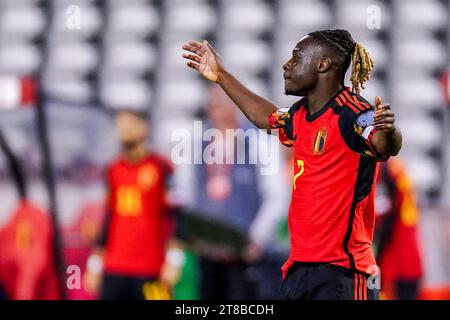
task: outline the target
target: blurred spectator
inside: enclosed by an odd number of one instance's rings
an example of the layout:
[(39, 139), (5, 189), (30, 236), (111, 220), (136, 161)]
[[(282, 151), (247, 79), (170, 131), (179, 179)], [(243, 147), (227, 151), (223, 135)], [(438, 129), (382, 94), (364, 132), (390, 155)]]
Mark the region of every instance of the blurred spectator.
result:
[(381, 166), (377, 188), (376, 203), (377, 220), (375, 234), (375, 239), (377, 258), (381, 273), (382, 293), (385, 299), (413, 300), (417, 298), (420, 287), (420, 282), (422, 275), (422, 264), (418, 238), (419, 208), (417, 204), (412, 183), (401, 161), (397, 158), (392, 158)]
[[(166, 160), (151, 151), (147, 145), (149, 129), (145, 115), (130, 111), (121, 111), (116, 118), (117, 130), (123, 149), (122, 153), (107, 169), (107, 184), (109, 192), (108, 209), (104, 224), (104, 230), (97, 247), (88, 260), (85, 285), (92, 290), (98, 289), (102, 273), (100, 299), (169, 299), (169, 290), (177, 280), (184, 255), (168, 238), (170, 232), (166, 194), (167, 182), (172, 173), (172, 167)], [(165, 254), (165, 245), (169, 248)]]
[[(223, 163), (204, 163), (195, 166), (195, 191), (194, 210), (200, 213), (212, 223), (217, 222), (224, 223), (242, 235), (246, 244), (237, 254), (223, 252), (213, 249), (200, 251), (200, 280), (201, 284), (200, 293), (202, 299), (257, 299), (258, 286), (262, 281), (255, 267), (263, 257), (264, 251), (274, 236), (279, 221), (283, 216), (288, 189), (283, 179), (283, 164), (277, 153), (278, 149), (271, 148), (270, 162), (278, 161), (279, 166), (275, 175), (261, 175), (259, 159), (253, 165), (248, 159), (257, 159), (257, 148), (248, 140), (242, 144), (236, 143), (235, 138), (229, 139), (226, 133), (227, 129), (244, 129), (254, 128), (244, 124), (239, 117), (232, 101), (218, 88), (212, 88), (209, 103), (207, 107), (208, 127), (218, 130), (221, 134), (214, 137), (214, 142), (224, 147), (223, 157), (231, 150), (235, 150), (235, 154), (241, 152), (245, 153), (245, 163), (228, 162), (224, 159)], [(258, 148), (265, 148), (264, 144), (258, 139)], [(209, 145), (204, 142), (203, 150)], [(220, 142), (215, 139), (228, 140)]]

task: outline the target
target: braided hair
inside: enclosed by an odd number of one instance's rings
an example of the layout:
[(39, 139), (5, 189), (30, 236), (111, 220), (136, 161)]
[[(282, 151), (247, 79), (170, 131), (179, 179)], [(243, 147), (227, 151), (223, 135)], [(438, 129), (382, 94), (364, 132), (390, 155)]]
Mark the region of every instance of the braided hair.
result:
[(364, 87), (363, 85), (370, 77), (371, 72), (375, 64), (364, 46), (355, 42), (350, 33), (346, 30), (336, 29), (338, 30), (324, 30), (312, 32), (308, 34), (310, 36), (322, 46), (330, 49), (334, 54), (336, 60), (343, 66), (343, 73), (344, 75), (352, 61), (352, 71), (350, 80), (352, 84), (352, 92), (359, 94)]

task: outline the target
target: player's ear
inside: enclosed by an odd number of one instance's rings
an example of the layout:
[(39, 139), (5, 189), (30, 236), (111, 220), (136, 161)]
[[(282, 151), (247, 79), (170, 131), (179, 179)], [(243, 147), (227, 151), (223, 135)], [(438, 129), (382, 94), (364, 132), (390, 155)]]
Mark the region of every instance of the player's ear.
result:
[(326, 71), (330, 68), (332, 64), (332, 60), (328, 57), (324, 57), (320, 59), (318, 67), (318, 71), (321, 73), (327, 72)]

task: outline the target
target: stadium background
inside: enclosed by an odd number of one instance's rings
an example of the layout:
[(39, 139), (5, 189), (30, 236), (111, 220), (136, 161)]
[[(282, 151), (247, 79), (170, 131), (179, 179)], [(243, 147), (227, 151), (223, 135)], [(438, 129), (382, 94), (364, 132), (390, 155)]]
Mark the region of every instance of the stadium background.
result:
[[(256, 92), (273, 100), (279, 106), (289, 106), (295, 99), (284, 96), (281, 67), (299, 38), (309, 31), (326, 28), (347, 28), (353, 37), (367, 46), (375, 61), (375, 72), (362, 94), (372, 102), (376, 94), (392, 104), (404, 136), (404, 145), (400, 155), (405, 161), (416, 186), (421, 208), (420, 236), (424, 259), (425, 276), (423, 286), (424, 297), (433, 297), (433, 293), (450, 286), (450, 146), (449, 71), (450, 29), (449, 17), (450, 1), (441, 0), (381, 1), (337, 0), (210, 0), (71, 0), (0, 0), (0, 127), (7, 143), (21, 162), (30, 201), (48, 212), (58, 227), (58, 243), (63, 246), (64, 264), (84, 265), (97, 225), (101, 219), (104, 190), (102, 176), (103, 168), (119, 151), (111, 116), (112, 112), (125, 106), (151, 110), (152, 144), (162, 153), (170, 156), (170, 133), (177, 128), (192, 128), (192, 122), (204, 108), (207, 97), (207, 84), (196, 74), (186, 70), (181, 54), (181, 44), (188, 40), (206, 39), (217, 46), (226, 66)], [(6, 157), (0, 152), (0, 228), (7, 224), (19, 202)], [(177, 175), (175, 179), (177, 199), (185, 198), (184, 177)], [(86, 297), (78, 291), (67, 290), (68, 298)], [(381, 19), (379, 30), (371, 19), (379, 13)], [(188, 287), (185, 291), (195, 298), (195, 290)]]

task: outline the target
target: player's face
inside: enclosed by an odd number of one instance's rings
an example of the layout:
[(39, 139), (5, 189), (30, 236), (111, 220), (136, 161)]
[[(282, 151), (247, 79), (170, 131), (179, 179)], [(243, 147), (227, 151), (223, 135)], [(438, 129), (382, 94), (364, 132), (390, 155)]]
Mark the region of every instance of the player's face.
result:
[(310, 36), (306, 36), (299, 41), (293, 50), (291, 58), (283, 65), (285, 84), (285, 93), (288, 95), (302, 96), (307, 94), (310, 90), (314, 88), (318, 80), (317, 63), (318, 59), (317, 58), (318, 52), (316, 46), (312, 44), (312, 39)]
[(120, 112), (116, 117), (116, 127), (119, 138), (121, 142), (124, 146), (130, 146), (147, 140), (148, 136), (148, 126), (146, 120), (143, 119), (129, 112)]

